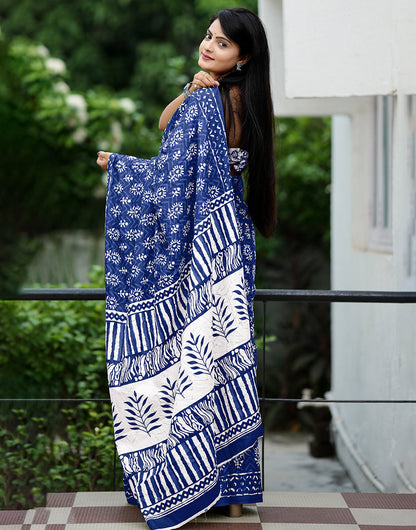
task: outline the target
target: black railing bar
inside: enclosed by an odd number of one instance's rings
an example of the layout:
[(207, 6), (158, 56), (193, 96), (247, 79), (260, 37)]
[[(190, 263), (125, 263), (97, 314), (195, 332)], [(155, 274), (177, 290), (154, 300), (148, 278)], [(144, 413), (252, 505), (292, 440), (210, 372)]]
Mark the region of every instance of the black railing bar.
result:
[(105, 300), (105, 288), (29, 288), (27, 289), (23, 289), (21, 292), (7, 298), (9, 300), (49, 300), (54, 301), (63, 300), (67, 301), (76, 300), (88, 301), (89, 300)]
[(416, 292), (400, 291), (351, 291), (329, 290), (305, 290), (283, 289), (258, 289), (255, 298), (256, 301), (286, 301), (304, 301), (327, 302), (351, 302), (374, 303), (416, 303)]
[(110, 398), (0, 398), (0, 402), (110, 402)]
[[(350, 291), (328, 290), (307, 290), (285, 289), (258, 289), (255, 296), (255, 301), (304, 301), (327, 302), (351, 302), (372, 303), (376, 302), (383, 303), (416, 303), (416, 292), (396, 291)], [(105, 300), (105, 289), (101, 288), (40, 288), (38, 289), (23, 289), (21, 292), (4, 299), (13, 300)]]
[(316, 399), (276, 398), (272, 398), (268, 397), (264, 399), (260, 397), (258, 401), (279, 402), (309, 403), (316, 405), (317, 406), (324, 405), (328, 403), (358, 403), (381, 404), (392, 404), (396, 403), (409, 404), (415, 404), (416, 400), (367, 400), (351, 399), (353, 400), (345, 399), (324, 399), (320, 400)]
[[(310, 403), (317, 406), (329, 403), (358, 403), (381, 404), (390, 404), (399, 403), (406, 404), (415, 404), (416, 400), (376, 400), (342, 399), (313, 399), (281, 398), (259, 397), (259, 401), (270, 402), (282, 402), (305, 403)], [(79, 402), (110, 402), (110, 398), (0, 398), (0, 402)]]

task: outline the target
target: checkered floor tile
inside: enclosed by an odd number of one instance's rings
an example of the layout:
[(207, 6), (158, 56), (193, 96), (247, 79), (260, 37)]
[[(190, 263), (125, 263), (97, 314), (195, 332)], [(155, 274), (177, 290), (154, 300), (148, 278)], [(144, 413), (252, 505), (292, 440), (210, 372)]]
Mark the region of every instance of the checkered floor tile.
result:
[[(242, 516), (238, 518), (230, 518), (218, 510), (214, 509), (185, 525), (185, 530), (223, 530), (409, 530), (416, 530), (416, 495), (406, 494), (292, 492), (266, 493), (262, 504), (244, 506)], [(47, 506), (26, 511), (0, 511), (0, 530), (144, 530), (148, 528), (138, 509), (128, 505), (122, 492), (102, 492), (98, 493), (71, 493), (49, 494)]]

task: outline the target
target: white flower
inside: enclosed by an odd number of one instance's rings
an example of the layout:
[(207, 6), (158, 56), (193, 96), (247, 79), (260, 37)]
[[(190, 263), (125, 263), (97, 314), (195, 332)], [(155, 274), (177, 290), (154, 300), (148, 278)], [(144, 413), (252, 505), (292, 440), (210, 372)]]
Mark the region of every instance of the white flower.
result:
[(167, 258), (166, 256), (162, 254), (158, 254), (155, 259), (154, 262), (155, 266), (162, 267), (166, 266)]
[(164, 165), (168, 159), (168, 155), (164, 154), (162, 155), (160, 155), (157, 165), (159, 170), (163, 168)]
[(114, 286), (115, 286), (119, 285), (120, 281), (116, 274), (107, 273), (105, 277), (106, 282), (111, 285)]
[(248, 261), (252, 261), (253, 257), (253, 254), (251, 249), (249, 245), (244, 245), (243, 252), (246, 257), (246, 258)]
[(146, 202), (151, 203), (154, 201), (154, 197), (153, 193), (149, 190), (146, 190), (143, 194), (143, 201)]
[(116, 264), (120, 263), (121, 259), (121, 257), (117, 252), (110, 250), (109, 250), (105, 252), (105, 256), (107, 260), (111, 262)]
[(126, 232), (126, 237), (129, 241), (133, 241), (138, 239), (142, 234), (142, 232), (136, 229), (131, 229)]
[(217, 186), (213, 185), (212, 185), (208, 187), (208, 194), (211, 198), (215, 198), (217, 197), (219, 193), (219, 189)]
[(156, 214), (152, 213), (150, 213), (145, 215), (140, 219), (140, 223), (144, 225), (153, 226), (157, 220), (157, 218)]
[(163, 288), (163, 287), (167, 287), (172, 281), (172, 275), (168, 274), (163, 274), (158, 281), (158, 285)]
[(76, 129), (72, 135), (72, 140), (73, 138), (74, 143), (78, 144), (82, 144), (85, 140), (87, 137), (87, 131), (85, 128), (79, 127), (81, 128)]
[(69, 86), (64, 81), (60, 81), (56, 83), (55, 82), (54, 88), (56, 92), (64, 94), (68, 94), (70, 90)]
[(106, 196), (106, 192), (105, 188), (101, 186), (97, 186), (93, 191), (93, 197), (99, 199), (103, 198)]
[(179, 217), (183, 212), (183, 205), (180, 203), (174, 203), (168, 210), (167, 215), (169, 219), (174, 219)]
[(110, 212), (116, 217), (117, 217), (121, 214), (121, 210), (119, 206), (117, 205), (110, 208)]
[(112, 144), (113, 144), (116, 151), (122, 144), (123, 135), (121, 127), (121, 125), (118, 121), (114, 121), (111, 125)]
[(166, 196), (166, 187), (162, 186), (163, 187), (159, 187), (156, 192), (156, 198), (160, 200), (165, 198)]
[(108, 309), (115, 309), (117, 306), (117, 302), (116, 298), (112, 297), (107, 297), (106, 300), (106, 304)]
[(198, 149), (198, 148), (197, 144), (194, 143), (190, 145), (187, 151), (186, 156), (187, 160), (190, 161), (193, 157), (197, 155)]
[(132, 267), (131, 274), (133, 277), (137, 277), (140, 273), (140, 269), (141, 270), (137, 265), (135, 265)]
[(116, 241), (119, 239), (120, 235), (120, 231), (114, 228), (110, 228), (107, 232), (108, 237)]
[(66, 99), (68, 106), (69, 106), (74, 109), (80, 111), (85, 111), (87, 107), (86, 102), (83, 96), (79, 94), (69, 94)]
[(144, 188), (142, 183), (135, 183), (130, 189), (130, 193), (134, 195), (137, 195), (143, 192), (143, 188)]
[(82, 95), (78, 94), (67, 94), (66, 99), (67, 105), (74, 110), (80, 123), (84, 124), (88, 121), (87, 106), (86, 102)]
[(204, 179), (200, 177), (199, 177), (196, 182), (196, 187), (197, 191), (202, 191), (204, 189), (205, 185)]
[(189, 232), (191, 227), (190, 224), (190, 223), (191, 222), (187, 221), (183, 229), (183, 234), (184, 238)]
[(123, 110), (129, 114), (131, 114), (135, 112), (136, 108), (136, 106), (134, 102), (129, 98), (125, 97), (118, 100), (119, 105)]
[(40, 45), (36, 46), (36, 51), (39, 56), (44, 57), (49, 57), (50, 54), (48, 48), (47, 48), (43, 45)]
[(106, 151), (108, 151), (110, 148), (110, 142), (106, 140), (105, 140), (98, 142), (97, 150)]
[(135, 301), (140, 301), (143, 297), (143, 291), (141, 288), (137, 288), (133, 290), (132, 291), (129, 298), (129, 299), (134, 302)]
[(176, 165), (170, 172), (169, 177), (169, 181), (172, 182), (176, 181), (184, 175), (184, 166), (180, 165)]
[(181, 248), (181, 244), (180, 240), (172, 240), (169, 245), (168, 248), (168, 250), (172, 253), (179, 252)]
[(182, 141), (183, 137), (183, 132), (182, 130), (178, 130), (177, 129), (170, 139), (170, 144), (172, 147), (176, 144)]
[(189, 182), (186, 188), (185, 192), (185, 196), (188, 200), (191, 197), (194, 191), (194, 184), (193, 182)]
[(138, 206), (134, 206), (128, 210), (127, 213), (130, 217), (139, 218), (141, 212), (141, 208)]
[(65, 73), (66, 69), (66, 65), (65, 64), (61, 59), (50, 57), (46, 59), (45, 64), (46, 68), (51, 72), (58, 75), (61, 74)]

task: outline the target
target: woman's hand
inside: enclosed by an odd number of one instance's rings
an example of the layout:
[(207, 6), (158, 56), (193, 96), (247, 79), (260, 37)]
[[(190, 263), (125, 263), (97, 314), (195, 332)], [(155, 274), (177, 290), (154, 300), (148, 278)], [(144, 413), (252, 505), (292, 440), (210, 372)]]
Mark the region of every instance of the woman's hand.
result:
[(112, 153), (108, 152), (99, 151), (97, 154), (97, 159), (96, 163), (103, 169), (106, 171), (107, 171), (108, 162), (109, 158)]
[(189, 92), (191, 93), (196, 90), (200, 88), (210, 87), (214, 87), (219, 86), (219, 82), (213, 78), (210, 74), (202, 70), (195, 74), (192, 83), (191, 87), (189, 88)]

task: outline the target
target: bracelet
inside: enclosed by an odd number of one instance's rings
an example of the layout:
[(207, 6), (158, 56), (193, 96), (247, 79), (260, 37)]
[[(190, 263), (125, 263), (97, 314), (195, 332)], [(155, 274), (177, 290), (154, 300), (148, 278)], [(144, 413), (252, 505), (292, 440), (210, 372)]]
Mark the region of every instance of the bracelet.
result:
[(185, 98), (185, 99), (192, 93), (189, 91), (192, 85), (192, 82), (188, 82), (184, 87), (183, 94), (184, 92)]

